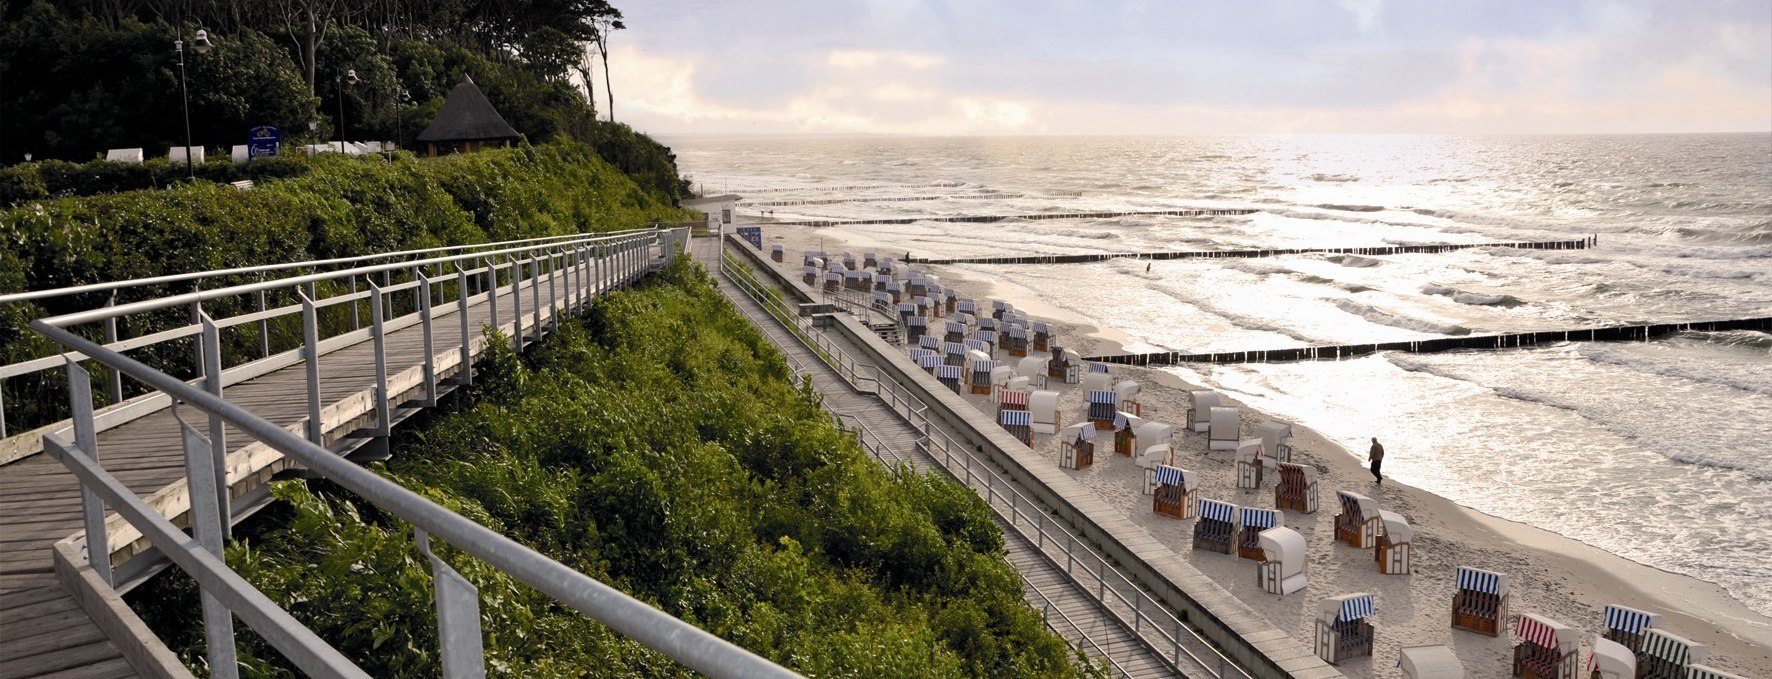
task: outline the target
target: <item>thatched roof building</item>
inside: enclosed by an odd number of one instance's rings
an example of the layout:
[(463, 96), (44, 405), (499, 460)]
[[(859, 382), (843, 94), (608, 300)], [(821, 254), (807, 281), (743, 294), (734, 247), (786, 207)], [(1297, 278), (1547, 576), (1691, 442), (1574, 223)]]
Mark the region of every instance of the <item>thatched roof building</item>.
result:
[(432, 123), (416, 138), (427, 145), (429, 156), (445, 155), (451, 153), (476, 151), (487, 145), (508, 146), (520, 136), (493, 107), (484, 94), (466, 74), (463, 80), (451, 91)]

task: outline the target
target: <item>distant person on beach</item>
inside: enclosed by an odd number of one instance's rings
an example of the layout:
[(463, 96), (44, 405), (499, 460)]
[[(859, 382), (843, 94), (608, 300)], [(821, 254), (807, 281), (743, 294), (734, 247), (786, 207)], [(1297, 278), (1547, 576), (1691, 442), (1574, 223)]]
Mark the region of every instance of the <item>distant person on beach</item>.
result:
[(1384, 455), (1384, 448), (1374, 436), (1369, 452), (1370, 470), (1375, 479), (1375, 483), (1382, 483), (1383, 478), (1380, 471)]

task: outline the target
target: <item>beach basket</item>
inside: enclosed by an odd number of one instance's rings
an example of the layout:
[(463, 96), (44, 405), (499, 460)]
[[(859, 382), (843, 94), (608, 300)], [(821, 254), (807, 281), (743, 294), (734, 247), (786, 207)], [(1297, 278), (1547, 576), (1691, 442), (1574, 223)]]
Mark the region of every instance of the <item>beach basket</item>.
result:
[(1060, 424), (1058, 406), (1059, 393), (1054, 391), (1041, 391), (1033, 391), (1029, 398), (1028, 408), (1032, 415), (1032, 429), (1037, 434), (1051, 434), (1057, 432)]
[(1376, 538), (1381, 530), (1378, 503), (1373, 499), (1360, 494), (1347, 491), (1336, 491), (1341, 511), (1335, 518), (1335, 531), (1337, 539), (1353, 547), (1370, 550), (1376, 543)]
[(936, 368), (935, 375), (940, 383), (947, 387), (956, 394), (961, 394), (964, 373), (962, 366), (944, 364)]
[(1292, 434), (1291, 426), (1285, 423), (1269, 421), (1256, 427), (1256, 433), (1261, 439), (1265, 456), (1280, 462), (1291, 462), (1292, 450), (1289, 441)]
[(1277, 508), (1305, 513), (1315, 513), (1318, 505), (1318, 491), (1317, 470), (1313, 467), (1280, 461), (1276, 466), (1279, 477), (1279, 481), (1275, 489), (1275, 504)]
[(1117, 412), (1117, 394), (1112, 391), (1089, 391), (1087, 397), (1087, 419), (1095, 425), (1097, 429), (1108, 430), (1113, 428), (1114, 417)]
[(1189, 519), (1197, 516), (1198, 483), (1189, 471), (1167, 465), (1158, 465), (1152, 472), (1155, 487), (1153, 493), (1153, 512), (1180, 519)]
[[(1600, 637), (1595, 639), (1585, 671), (1591, 679), (1637, 679), (1637, 658), (1633, 650), (1617, 642)], [(1711, 676), (1703, 679), (1716, 679)], [(1688, 666), (1689, 675), (1692, 666)]]
[(1051, 335), (1049, 325), (1044, 322), (1034, 322), (1032, 325), (1032, 348), (1036, 351), (1049, 351), (1050, 347), (1050, 339)]
[(1451, 627), (1489, 636), (1496, 637), (1505, 632), (1508, 615), (1509, 583), (1506, 574), (1459, 566), (1456, 573), (1456, 591), (1452, 603)]
[(1259, 539), (1259, 535), (1264, 531), (1279, 526), (1279, 512), (1275, 510), (1245, 507), (1241, 509), (1241, 527), (1238, 534), (1237, 548), (1239, 557), (1259, 561), (1266, 560)]
[(1382, 533), (1377, 536), (1374, 548), (1374, 558), (1378, 565), (1380, 574), (1394, 575), (1411, 573), (1410, 564), (1413, 532), (1405, 517), (1397, 513), (1380, 510)]
[(1315, 651), (1320, 658), (1332, 664), (1338, 664), (1351, 658), (1371, 655), (1374, 636), (1374, 630), (1369, 620), (1373, 612), (1372, 594), (1364, 593), (1355, 593), (1327, 599), (1320, 603), (1316, 620)]
[(1603, 608), (1603, 621), (1605, 630), (1602, 634), (1603, 638), (1616, 642), (1628, 648), (1634, 653), (1640, 651), (1644, 634), (1649, 629), (1659, 627), (1663, 616), (1615, 604), (1609, 604)]
[(1264, 558), (1257, 566), (1258, 581), (1264, 592), (1283, 596), (1303, 589), (1308, 583), (1304, 571), (1307, 558), (1305, 538), (1292, 528), (1276, 527), (1260, 532), (1258, 539)]
[(1144, 423), (1143, 419), (1129, 413), (1117, 412), (1113, 423), (1114, 434), (1113, 441), (1114, 452), (1131, 457), (1136, 439), (1136, 427)]
[(1220, 406), (1222, 402), (1220, 395), (1213, 391), (1205, 390), (1189, 391), (1191, 404), (1190, 426), (1195, 432), (1202, 433), (1208, 432), (1210, 428), (1212, 408)]
[(1686, 679), (1688, 665), (1704, 663), (1708, 659), (1709, 651), (1707, 646), (1683, 638), (1661, 629), (1650, 628), (1644, 632), (1641, 648), (1638, 653), (1638, 669), (1642, 679)]
[(1399, 650), (1399, 657), (1397, 665), (1402, 671), (1404, 679), (1463, 679), (1463, 666), (1455, 654), (1447, 647), (1442, 645), (1405, 646)]
[(1529, 679), (1577, 679), (1579, 659), (1579, 633), (1576, 629), (1539, 615), (1528, 613), (1521, 615), (1515, 625), (1515, 634), (1522, 642), (1513, 649), (1513, 676)]
[(1093, 464), (1095, 429), (1087, 423), (1078, 423), (1064, 428), (1059, 434), (1061, 443), (1059, 463), (1061, 467), (1080, 470), (1088, 467)]
[(1229, 555), (1232, 551), (1235, 529), (1239, 516), (1239, 507), (1233, 504), (1207, 499), (1198, 499), (1196, 503), (1198, 510), (1198, 519), (1194, 525), (1192, 545), (1194, 549), (1212, 551)]
[(998, 419), (1001, 426), (1012, 435), (1026, 445), (1031, 447), (1033, 443), (1031, 428), (1031, 414), (1025, 410), (1006, 410), (999, 413)]

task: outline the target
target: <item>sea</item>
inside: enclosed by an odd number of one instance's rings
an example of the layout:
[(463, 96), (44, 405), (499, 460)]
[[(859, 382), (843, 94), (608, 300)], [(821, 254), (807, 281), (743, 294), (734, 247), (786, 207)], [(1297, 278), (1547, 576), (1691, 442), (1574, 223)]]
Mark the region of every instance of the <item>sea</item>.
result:
[[(707, 194), (740, 193), (742, 218), (766, 214), (780, 221), (1245, 208), (1250, 214), (1204, 218), (1157, 216), (831, 226), (827, 233), (893, 254), (941, 257), (1598, 239), (1594, 249), (1557, 251), (1483, 247), (1436, 254), (1146, 261), (1127, 259), (1064, 265), (957, 265), (966, 277), (995, 280), (1130, 338), (1127, 351), (1217, 352), (1437, 338), (1450, 336), (1772, 316), (1772, 134), (1598, 136), (1311, 136), (944, 138), (693, 138), (672, 140), (682, 168)], [(1356, 452), (1374, 435), (1386, 444), (1386, 475), (1496, 517), (1537, 526), (1646, 565), (1711, 581), (1759, 613), (1772, 613), (1772, 337), (1762, 332), (1686, 332), (1648, 342), (1570, 343), (1525, 350), (1379, 354), (1350, 360), (1170, 368), (1175, 374), (1233, 395), (1260, 410), (1307, 426)]]

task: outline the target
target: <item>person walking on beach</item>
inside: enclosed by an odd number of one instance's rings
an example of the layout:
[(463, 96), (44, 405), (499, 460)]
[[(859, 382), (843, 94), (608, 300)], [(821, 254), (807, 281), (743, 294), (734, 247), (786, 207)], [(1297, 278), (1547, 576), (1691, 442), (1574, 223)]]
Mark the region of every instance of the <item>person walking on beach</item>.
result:
[(1381, 484), (1383, 478), (1380, 471), (1384, 455), (1384, 448), (1374, 436), (1369, 452), (1370, 470), (1375, 479), (1375, 483)]

